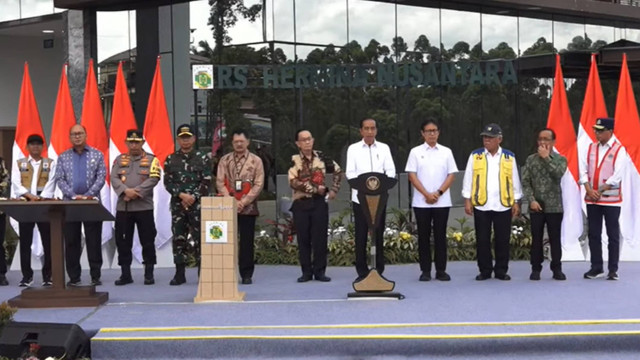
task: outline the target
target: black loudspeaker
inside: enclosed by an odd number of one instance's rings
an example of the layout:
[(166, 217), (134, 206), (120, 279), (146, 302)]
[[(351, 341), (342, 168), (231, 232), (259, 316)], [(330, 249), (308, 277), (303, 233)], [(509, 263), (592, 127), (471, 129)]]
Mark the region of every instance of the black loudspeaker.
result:
[(20, 322), (12, 322), (7, 324), (2, 328), (0, 338), (0, 355), (11, 359), (20, 358), (29, 353), (30, 344), (36, 344), (40, 347), (37, 353), (39, 358), (54, 357), (68, 359), (73, 359), (90, 356), (89, 339), (82, 328), (75, 324), (38, 323)]

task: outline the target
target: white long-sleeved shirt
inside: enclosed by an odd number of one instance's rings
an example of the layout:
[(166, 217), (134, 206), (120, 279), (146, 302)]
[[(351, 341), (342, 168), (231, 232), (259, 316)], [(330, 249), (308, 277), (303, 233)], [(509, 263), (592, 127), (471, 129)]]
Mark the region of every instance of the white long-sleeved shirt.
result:
[[(25, 194), (29, 193), (34, 195), (38, 195), (37, 188), (39, 170), (42, 165), (42, 160), (36, 161), (30, 156), (28, 156), (28, 161), (31, 165), (34, 171), (31, 183), (28, 189), (22, 183), (20, 171), (13, 171), (11, 175), (12, 189), (12, 197), (17, 198)], [(49, 178), (42, 191), (40, 196), (44, 198), (51, 198), (54, 196), (55, 186), (55, 179), (56, 161), (52, 161), (49, 172)]]
[[(369, 146), (363, 140), (349, 146), (347, 153), (347, 159), (345, 173), (346, 179), (353, 179), (364, 173), (373, 172), (383, 173), (392, 178), (395, 178), (396, 172), (394, 163), (389, 146), (376, 140)], [(352, 189), (352, 202), (359, 203), (357, 196), (357, 190)]]
[[(500, 186), (499, 181), (500, 161), (502, 154), (502, 149), (500, 146), (494, 156), (485, 149), (485, 153), (487, 160), (487, 201), (485, 205), (481, 206), (475, 206), (475, 208), (481, 211), (505, 211), (511, 209), (502, 205), (500, 199)], [(473, 154), (470, 154), (467, 164), (463, 181), (462, 196), (466, 199), (470, 199), (472, 188), (473, 164), (474, 158)], [(514, 156), (513, 163), (513, 172), (512, 176), (513, 180), (514, 198), (516, 201), (522, 199), (522, 188), (519, 176), (517, 163)]]

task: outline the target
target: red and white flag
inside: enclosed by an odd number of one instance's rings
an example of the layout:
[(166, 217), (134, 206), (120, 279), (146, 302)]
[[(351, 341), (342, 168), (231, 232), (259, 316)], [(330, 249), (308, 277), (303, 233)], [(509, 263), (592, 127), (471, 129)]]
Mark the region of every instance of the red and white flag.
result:
[[(72, 126), (76, 124), (76, 120), (71, 97), (68, 83), (67, 74), (68, 65), (64, 64), (62, 69), (56, 103), (53, 116), (51, 136), (48, 151), (48, 157), (56, 161), (59, 155), (71, 147), (71, 143), (69, 139), (69, 133)], [(58, 198), (62, 198), (62, 193), (57, 187), (55, 195)]]
[[(153, 154), (158, 158), (160, 165), (164, 169), (164, 163), (167, 156), (174, 152), (175, 147), (165, 97), (161, 74), (160, 57), (158, 57), (156, 67), (149, 98), (143, 132), (144, 137), (146, 141), (145, 146), (145, 150)], [(157, 230), (157, 235), (155, 243), (156, 247), (159, 248), (172, 238), (171, 225), (170, 196), (163, 183), (164, 171), (161, 176), (161, 183), (154, 188), (154, 213)]]
[[(107, 170), (105, 185), (103, 187), (100, 192), (101, 202), (106, 209), (111, 209), (109, 171), (110, 173), (109, 148), (109, 140), (106, 127), (94, 69), (92, 58), (89, 63), (84, 96), (81, 124), (85, 127), (87, 134), (87, 144), (102, 152)], [(112, 228), (112, 222), (103, 221), (102, 238), (103, 244), (111, 239), (113, 231)]]
[[(27, 138), (33, 134), (38, 134), (45, 140), (43, 144), (46, 144), (46, 140), (42, 126), (41, 121), (30, 78), (28, 65), (25, 61), (22, 84), (18, 109), (15, 137), (12, 152), (12, 161), (11, 168), (12, 174), (19, 174), (17, 160), (27, 157), (29, 153), (27, 149)], [(36, 227), (34, 230), (34, 235), (31, 249), (34, 256), (39, 257), (43, 255), (43, 251), (39, 232)], [(18, 224), (16, 220), (11, 219), (11, 224), (17, 233), (18, 231)], [(47, 157), (47, 150), (45, 146), (42, 151), (42, 157)], [(16, 197), (13, 187), (11, 187), (11, 198)]]
[(618, 140), (626, 149), (628, 156), (625, 172), (621, 185), (622, 200), (620, 219), (621, 236), (620, 241), (621, 249), (620, 260), (640, 260), (640, 223), (639, 219), (640, 213), (640, 119), (628, 68), (626, 54), (624, 54), (623, 59), (616, 105), (614, 133)]
[(579, 183), (578, 158), (576, 136), (568, 104), (562, 70), (560, 64), (560, 55), (556, 54), (556, 66), (554, 86), (548, 118), (547, 127), (553, 129), (556, 134), (555, 150), (560, 154), (566, 157), (568, 164), (567, 169), (561, 180), (562, 196), (564, 214), (562, 224), (562, 240), (563, 260), (585, 260), (579, 241), (583, 230), (582, 221), (581, 197)]
[[(600, 80), (597, 68), (595, 54), (592, 54), (590, 71), (585, 94), (578, 132), (578, 153), (580, 159), (586, 159), (588, 151), (589, 145), (596, 141), (595, 135), (593, 129), (593, 125), (595, 125), (597, 118), (608, 117)], [(602, 236), (603, 244), (603, 258), (607, 256), (606, 232), (603, 225), (603, 232)], [(581, 205), (586, 215), (586, 204), (584, 200), (586, 193), (583, 186), (581, 189)]]

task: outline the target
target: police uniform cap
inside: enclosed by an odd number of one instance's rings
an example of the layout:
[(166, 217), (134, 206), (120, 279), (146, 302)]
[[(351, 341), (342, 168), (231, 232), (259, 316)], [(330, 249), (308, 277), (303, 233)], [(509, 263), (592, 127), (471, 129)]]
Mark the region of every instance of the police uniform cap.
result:
[(183, 124), (179, 126), (177, 130), (177, 135), (178, 137), (185, 136), (193, 136), (193, 133), (191, 125), (187, 124)]
[(596, 120), (596, 124), (592, 127), (596, 130), (613, 130), (614, 128), (614, 122), (615, 122), (614, 118), (599, 118)]
[(33, 135), (29, 135), (27, 139), (27, 144), (37, 144), (42, 145), (44, 144), (44, 140), (42, 136), (38, 134), (31, 134)]
[(142, 142), (144, 139), (140, 130), (134, 129), (129, 129), (131, 130), (127, 130), (127, 134), (126, 141)]
[(501, 127), (497, 124), (493, 123), (490, 123), (485, 126), (480, 134), (482, 136), (495, 137), (502, 136), (502, 131)]

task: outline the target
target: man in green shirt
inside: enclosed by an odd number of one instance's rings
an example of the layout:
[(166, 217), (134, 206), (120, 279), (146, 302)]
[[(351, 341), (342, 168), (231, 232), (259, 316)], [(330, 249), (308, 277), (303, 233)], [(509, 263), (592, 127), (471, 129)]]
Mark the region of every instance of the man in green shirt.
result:
[(562, 271), (561, 227), (563, 215), (561, 180), (567, 168), (567, 158), (553, 151), (556, 136), (552, 129), (546, 128), (538, 132), (537, 140), (538, 148), (537, 152), (528, 157), (522, 172), (522, 183), (524, 195), (529, 202), (531, 224), (532, 242), (530, 255), (532, 270), (529, 280), (540, 280), (540, 273), (542, 269), (543, 255), (543, 241), (544, 227), (546, 222), (548, 232), (552, 258), (550, 267), (553, 273), (553, 279), (560, 280), (566, 280), (566, 276)]

